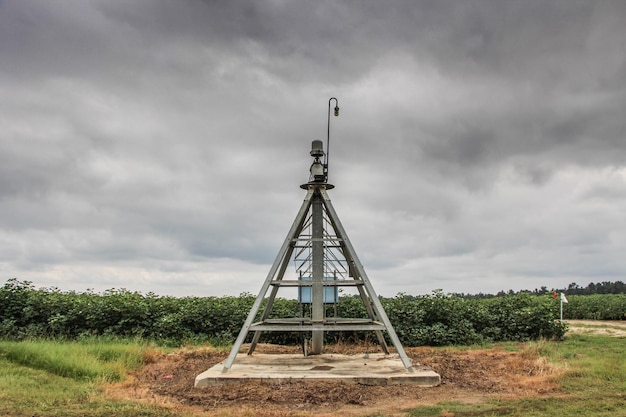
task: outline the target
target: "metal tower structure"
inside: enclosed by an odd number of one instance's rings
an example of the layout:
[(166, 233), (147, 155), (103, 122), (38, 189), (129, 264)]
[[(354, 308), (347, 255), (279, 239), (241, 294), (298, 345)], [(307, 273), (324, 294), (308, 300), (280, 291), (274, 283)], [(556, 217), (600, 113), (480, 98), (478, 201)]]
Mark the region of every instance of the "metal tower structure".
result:
[[(411, 361), (406, 354), (358, 257), (332, 204), (327, 191), (335, 187), (328, 183), (328, 152), (324, 153), (322, 140), (314, 140), (310, 154), (315, 159), (310, 168), (309, 182), (300, 186), (307, 194), (268, 274), (226, 361), (222, 372), (226, 373), (231, 367), (242, 345), (249, 333), (254, 332), (248, 354), (253, 354), (262, 332), (283, 331), (307, 332), (311, 334), (310, 346), (304, 345), (305, 354), (323, 354), (324, 332), (335, 331), (374, 331), (383, 352), (389, 353), (382, 331), (386, 331), (408, 372), (414, 372)], [(365, 307), (368, 318), (343, 318), (329, 313), (329, 304), (336, 304), (339, 287), (354, 287)], [(297, 288), (301, 311), (300, 317), (269, 318), (278, 290), (286, 287)], [(296, 265), (295, 279), (284, 278), (291, 261)], [(329, 103), (329, 126), (331, 101), (335, 99), (334, 115), (338, 116), (339, 108), (336, 98), (330, 98)], [(267, 295), (267, 302), (261, 311), (261, 307)], [(328, 151), (330, 132), (329, 128), (327, 142)], [(257, 316), (261, 320), (253, 322)]]

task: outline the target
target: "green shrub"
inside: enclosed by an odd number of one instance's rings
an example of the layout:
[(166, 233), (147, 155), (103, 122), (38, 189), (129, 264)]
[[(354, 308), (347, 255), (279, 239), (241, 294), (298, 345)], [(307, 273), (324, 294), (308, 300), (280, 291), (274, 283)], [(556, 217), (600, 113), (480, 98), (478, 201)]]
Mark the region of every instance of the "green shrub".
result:
[(569, 319), (606, 320), (626, 320), (626, 294), (595, 294), (593, 295), (567, 295), (568, 303), (564, 304), (563, 311), (564, 318)]
[[(55, 337), (70, 339), (95, 336), (140, 337), (168, 345), (175, 345), (190, 341), (198, 342), (209, 341), (223, 345), (235, 339), (255, 299), (252, 294), (243, 294), (238, 297), (163, 297), (124, 290), (109, 290), (102, 294), (62, 292), (57, 289), (35, 289), (30, 282), (19, 282), (13, 278), (0, 288), (0, 336), (6, 339), (21, 339)], [(488, 299), (466, 298), (436, 291), (431, 294), (418, 297), (402, 294), (389, 298), (381, 298), (381, 302), (402, 343), (407, 346), (469, 344), (487, 341), (522, 341), (543, 338), (562, 338), (566, 328), (557, 322), (559, 303), (546, 295), (539, 296), (526, 293), (510, 294)], [(565, 310), (566, 318), (608, 318), (623, 317), (626, 295), (572, 296)], [(364, 318), (367, 312), (359, 296), (342, 296), (336, 306), (327, 306), (327, 314), (341, 317)], [(299, 317), (301, 307), (296, 300), (276, 298), (269, 318)], [(284, 344), (300, 343), (304, 335), (299, 332), (265, 332), (261, 341)], [(369, 332), (326, 332), (326, 342), (358, 340), (375, 340)]]

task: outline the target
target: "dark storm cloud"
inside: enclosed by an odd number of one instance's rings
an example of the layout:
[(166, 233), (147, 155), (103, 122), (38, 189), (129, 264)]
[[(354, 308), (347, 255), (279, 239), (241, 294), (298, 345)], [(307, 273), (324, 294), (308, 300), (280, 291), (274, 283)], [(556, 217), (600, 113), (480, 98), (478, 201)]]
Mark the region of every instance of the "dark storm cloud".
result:
[(622, 1), (418, 1), (134, 1), (49, 2), (24, 0), (0, 2), (0, 214), (0, 266), (4, 274), (84, 288), (96, 282), (124, 285), (132, 275), (138, 289), (172, 291), (173, 280), (183, 288), (196, 284), (217, 294), (232, 290), (219, 276), (249, 284), (261, 281), (302, 199), (298, 185), (308, 179), (310, 140), (325, 138), (327, 98), (337, 95), (342, 115), (332, 121), (331, 181), (338, 184), (332, 198), (364, 261), (385, 283), (381, 292), (427, 292), (443, 281), (449, 291), (468, 291), (468, 283), (482, 291), (497, 290), (517, 282), (524, 287), (577, 277), (620, 276), (626, 267), (614, 257), (626, 243), (612, 232), (624, 226), (626, 71), (626, 8)]

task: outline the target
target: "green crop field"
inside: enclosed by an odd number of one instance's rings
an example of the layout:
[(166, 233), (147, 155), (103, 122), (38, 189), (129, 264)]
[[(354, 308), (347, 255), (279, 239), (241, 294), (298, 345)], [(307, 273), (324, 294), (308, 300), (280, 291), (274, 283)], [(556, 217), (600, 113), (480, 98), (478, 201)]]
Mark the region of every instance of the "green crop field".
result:
[[(102, 294), (65, 292), (54, 289), (35, 289), (31, 283), (9, 280), (0, 290), (0, 335), (7, 339), (54, 338), (75, 339), (88, 336), (112, 336), (126, 338), (138, 337), (154, 341), (162, 345), (177, 346), (187, 343), (229, 344), (235, 339), (254, 301), (254, 297), (245, 293), (237, 297), (164, 297), (121, 290), (109, 290)], [(403, 294), (380, 300), (404, 346), (423, 346), (463, 345), (488, 342), (537, 340), (542, 338), (561, 339), (566, 329), (553, 319), (558, 318), (559, 304), (549, 295), (513, 294), (487, 299), (470, 299), (435, 291), (430, 295), (414, 296)], [(336, 308), (339, 317), (366, 317), (366, 311), (360, 297), (344, 296), (339, 298)], [(298, 317), (301, 312), (296, 299), (276, 299), (270, 317)], [(294, 344), (301, 342), (299, 333), (268, 333), (264, 336), (263, 343)], [(327, 343), (362, 338), (362, 334), (328, 332)], [(615, 307), (623, 317), (624, 302), (616, 299)], [(605, 304), (616, 296), (606, 295)]]

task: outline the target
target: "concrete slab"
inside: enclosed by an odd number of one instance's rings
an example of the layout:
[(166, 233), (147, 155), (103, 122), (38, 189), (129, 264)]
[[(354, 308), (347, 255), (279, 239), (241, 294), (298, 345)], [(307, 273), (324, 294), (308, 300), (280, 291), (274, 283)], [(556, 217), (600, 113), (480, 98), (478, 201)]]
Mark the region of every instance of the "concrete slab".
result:
[(198, 388), (250, 380), (258, 380), (269, 383), (283, 383), (288, 381), (301, 380), (311, 381), (320, 380), (327, 380), (343, 381), (369, 385), (412, 384), (428, 387), (440, 385), (441, 381), (439, 374), (435, 373), (432, 369), (418, 366), (414, 367), (414, 372), (410, 373), (406, 370), (397, 354), (387, 355), (380, 353), (353, 355), (331, 354), (314, 355), (306, 357), (298, 354), (254, 354), (250, 356), (243, 354), (238, 354), (229, 372), (223, 373), (223, 362), (219, 363), (196, 377), (194, 386)]

